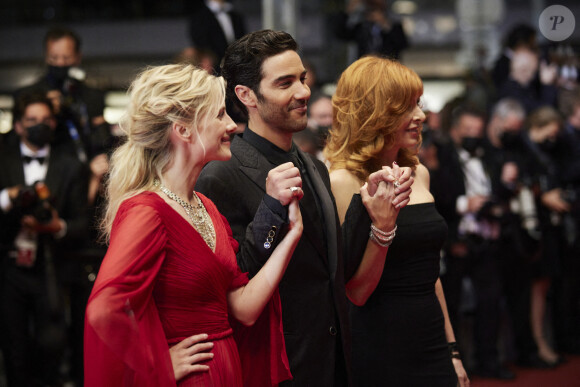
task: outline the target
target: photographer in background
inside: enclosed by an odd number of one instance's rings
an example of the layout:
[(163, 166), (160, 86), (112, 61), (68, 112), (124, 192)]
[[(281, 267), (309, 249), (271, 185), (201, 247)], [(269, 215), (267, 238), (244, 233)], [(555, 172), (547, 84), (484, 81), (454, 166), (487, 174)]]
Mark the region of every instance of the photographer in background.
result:
[(516, 353), (516, 364), (523, 367), (546, 368), (546, 363), (538, 357), (536, 344), (531, 331), (531, 303), (532, 261), (537, 252), (541, 237), (534, 194), (533, 176), (535, 172), (533, 167), (528, 161), (529, 151), (524, 139), (526, 112), (522, 104), (511, 98), (500, 99), (493, 107), (487, 127), (487, 138), (486, 151), (492, 158), (504, 164), (502, 179), (508, 191), (511, 191), (510, 209), (502, 219), (499, 254), (499, 263), (503, 277), (503, 285), (510, 316), (511, 325)]
[[(538, 349), (537, 356), (549, 367), (557, 366), (563, 362), (563, 357), (559, 355), (546, 335), (546, 324), (548, 308), (548, 295), (553, 283), (559, 283), (562, 276), (562, 258), (565, 253), (566, 235), (564, 221), (572, 208), (561, 181), (561, 169), (555, 161), (566, 152), (566, 144), (562, 138), (563, 118), (557, 110), (549, 106), (544, 106), (532, 111), (527, 120), (527, 130), (524, 137), (527, 148), (525, 152), (529, 165), (528, 170), (533, 172), (531, 179), (534, 188), (540, 236), (540, 241), (535, 255), (532, 260), (533, 278), (531, 290), (531, 328)], [(554, 299), (553, 307), (558, 307), (560, 300)], [(558, 324), (560, 319), (556, 319), (553, 323)]]
[(85, 167), (78, 159), (50, 144), (56, 125), (52, 104), (43, 93), (20, 94), (14, 109), (14, 133), (4, 145), (0, 157), (0, 251), (2, 279), (0, 283), (0, 309), (2, 342), (8, 386), (28, 386), (55, 385), (59, 378), (59, 371), (66, 342), (66, 333), (63, 304), (57, 278), (61, 263), (83, 240), (88, 229), (86, 216), (87, 184)]
[(441, 277), (452, 325), (458, 326), (459, 313), (463, 279), (469, 277), (474, 287), (476, 298), (474, 329), (474, 341), (476, 365), (470, 367), (477, 376), (501, 379), (512, 379), (516, 376), (508, 369), (500, 364), (497, 345), (500, 322), (500, 302), (503, 292), (499, 268), (498, 255), (500, 246), (501, 220), (507, 210), (505, 197), (509, 195), (502, 177), (503, 164), (496, 162), (492, 154), (485, 152), (484, 141), (485, 118), (482, 113), (467, 106), (460, 105), (453, 110), (449, 134), (452, 141), (441, 145), (438, 153), (440, 168), (431, 171), (431, 191), (434, 196), (437, 208), (447, 222), (449, 229), (448, 242), (445, 248), (447, 272)]
[(92, 205), (97, 199), (101, 185), (102, 179), (108, 170), (108, 159), (105, 155), (112, 145), (113, 140), (109, 125), (105, 120), (103, 114), (105, 105), (103, 92), (90, 87), (85, 83), (86, 73), (79, 67), (82, 59), (81, 44), (81, 39), (75, 32), (66, 28), (56, 27), (47, 31), (44, 40), (44, 53), (47, 72), (34, 84), (17, 91), (14, 96), (15, 100), (22, 94), (40, 90), (46, 93), (53, 104), (57, 123), (53, 140), (53, 144), (58, 146), (62, 145), (82, 162), (89, 164), (91, 171), (88, 202)]
[(570, 205), (570, 212), (564, 215), (562, 220), (564, 233), (566, 241), (562, 261), (562, 278), (554, 284), (558, 301), (556, 322), (554, 321), (554, 333), (557, 349), (565, 353), (580, 354), (580, 281), (577, 280), (580, 276), (580, 89), (577, 89), (570, 102), (566, 115), (566, 122), (560, 139), (564, 149), (555, 156), (559, 179), (564, 190), (564, 196)]
[(104, 93), (87, 85), (85, 71), (80, 68), (82, 58), (81, 39), (75, 32), (66, 28), (56, 27), (47, 31), (44, 38), (44, 56), (47, 72), (34, 84), (16, 92), (16, 96), (35, 90), (41, 90), (51, 101), (54, 107), (56, 123), (52, 144), (63, 152), (67, 152), (89, 167), (91, 176), (88, 181), (87, 198), (89, 208), (90, 232), (81, 252), (77, 250), (75, 259), (65, 262), (62, 270), (66, 272), (63, 283), (68, 289), (70, 296), (71, 333), (73, 349), (71, 357), (73, 374), (79, 384), (82, 380), (82, 346), (84, 311), (99, 266), (105, 253), (105, 249), (96, 243), (98, 218), (100, 218), (100, 206), (103, 200), (103, 180), (109, 168), (108, 154), (113, 145), (114, 139), (110, 131), (110, 125), (104, 120)]

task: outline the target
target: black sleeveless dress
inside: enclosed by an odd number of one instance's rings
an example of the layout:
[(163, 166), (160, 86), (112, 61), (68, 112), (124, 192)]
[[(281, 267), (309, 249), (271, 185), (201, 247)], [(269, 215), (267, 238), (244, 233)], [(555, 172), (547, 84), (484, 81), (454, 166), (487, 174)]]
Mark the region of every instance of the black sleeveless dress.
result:
[[(388, 251), (384, 270), (378, 286), (365, 305), (360, 307), (351, 304), (350, 314), (352, 327), (353, 371), (355, 385), (360, 387), (383, 386), (438, 386), (453, 387), (457, 385), (457, 378), (450, 356), (444, 329), (444, 317), (435, 292), (435, 283), (439, 275), (440, 251), (447, 236), (447, 225), (432, 202), (405, 206), (400, 212), (397, 221), (398, 228), (395, 239)], [(343, 229), (347, 251), (351, 273), (362, 256), (370, 228), (370, 219), (360, 199), (360, 195), (355, 195), (350, 205)]]

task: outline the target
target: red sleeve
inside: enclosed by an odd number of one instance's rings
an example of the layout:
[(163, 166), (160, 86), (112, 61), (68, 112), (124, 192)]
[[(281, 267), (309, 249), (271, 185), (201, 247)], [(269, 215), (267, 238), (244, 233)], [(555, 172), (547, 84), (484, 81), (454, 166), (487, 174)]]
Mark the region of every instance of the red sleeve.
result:
[(281, 305), (278, 291), (276, 291), (255, 324), (251, 326), (244, 326), (232, 317), (230, 322), (234, 330), (234, 338), (238, 347), (242, 369), (244, 386), (263, 387), (277, 386), (280, 382), (292, 379), (284, 341)]
[(168, 346), (152, 295), (155, 279), (165, 257), (164, 247), (166, 243), (166, 236), (164, 227), (158, 213), (152, 207), (141, 205), (133, 205), (131, 201), (121, 206), (114, 223), (109, 247), (101, 267), (86, 309), (85, 330), (85, 386), (176, 386)]
[[(282, 319), (281, 303), (278, 290), (276, 290), (255, 324), (249, 327), (242, 324), (233, 318), (229, 318), (234, 331), (234, 338), (238, 346), (243, 375), (243, 386), (266, 387), (275, 386), (283, 381), (292, 379), (284, 341)], [(241, 286), (248, 282), (247, 273), (242, 273), (235, 261), (235, 253), (231, 257), (239, 275), (235, 277), (232, 288)], [(238, 251), (238, 243), (233, 237), (231, 229), (226, 219), (222, 216), (224, 224), (227, 230), (234, 252)]]
[[(230, 226), (227, 220), (224, 216), (220, 214), (221, 220), (224, 228), (227, 233), (228, 239), (230, 243), (232, 253), (228, 255), (230, 258), (228, 262), (230, 269), (232, 273), (232, 280), (229, 287), (230, 290), (246, 285), (249, 281), (247, 273), (241, 271), (237, 263), (236, 256), (237, 251), (239, 246), (238, 242), (234, 239), (232, 231)], [(216, 212), (218, 212), (216, 208)]]

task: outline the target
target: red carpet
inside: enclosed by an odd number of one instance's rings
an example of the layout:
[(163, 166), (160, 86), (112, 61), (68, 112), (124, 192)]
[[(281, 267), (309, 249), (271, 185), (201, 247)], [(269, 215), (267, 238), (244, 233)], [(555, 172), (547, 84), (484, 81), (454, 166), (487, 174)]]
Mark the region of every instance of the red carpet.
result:
[(501, 381), (493, 379), (486, 379), (474, 377), (471, 380), (471, 387), (580, 387), (580, 356), (576, 356), (566, 355), (567, 362), (554, 369), (541, 370), (516, 367), (514, 366), (509, 368), (518, 375), (515, 380), (507, 381)]

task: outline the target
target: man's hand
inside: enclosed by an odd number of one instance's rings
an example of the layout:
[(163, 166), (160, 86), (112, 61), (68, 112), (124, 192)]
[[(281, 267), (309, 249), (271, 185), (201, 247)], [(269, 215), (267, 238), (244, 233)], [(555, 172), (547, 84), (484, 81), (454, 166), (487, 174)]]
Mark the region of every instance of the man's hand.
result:
[(501, 181), (505, 184), (511, 184), (515, 183), (518, 177), (518, 168), (516, 163), (512, 162), (508, 162), (503, 165), (501, 176)]
[(269, 171), (268, 176), (266, 179), (266, 193), (272, 197), (280, 201), (283, 206), (287, 206), (295, 196), (299, 200), (303, 197), (302, 184), (302, 179), (300, 175), (299, 169), (294, 166), (291, 162), (287, 162), (276, 167)]
[(570, 204), (561, 198), (562, 191), (560, 188), (556, 188), (541, 194), (541, 199), (542, 203), (549, 209), (561, 213), (570, 211)]
[(477, 213), (489, 199), (489, 197), (480, 195), (476, 195), (474, 196), (469, 196), (468, 199), (468, 209), (467, 207), (468, 212), (473, 213)]
[(52, 217), (49, 222), (45, 223), (39, 222), (35, 217), (31, 215), (27, 215), (22, 218), (22, 226), (38, 233), (45, 234), (55, 234), (62, 230), (64, 221), (60, 219), (57, 211), (52, 208), (51, 211)]

